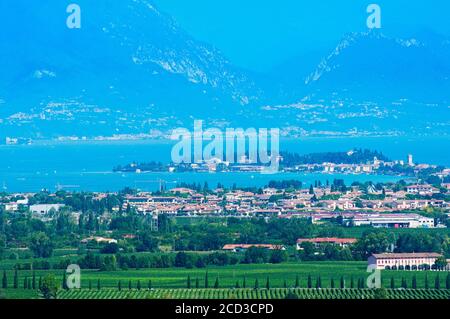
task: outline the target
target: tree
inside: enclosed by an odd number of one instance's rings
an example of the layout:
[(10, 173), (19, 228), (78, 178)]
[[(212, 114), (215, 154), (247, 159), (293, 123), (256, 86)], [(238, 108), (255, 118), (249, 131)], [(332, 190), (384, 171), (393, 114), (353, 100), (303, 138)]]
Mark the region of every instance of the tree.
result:
[(58, 285), (53, 275), (50, 274), (45, 276), (42, 282), (42, 286), (40, 290), (41, 293), (44, 299), (56, 299), (58, 290)]
[(120, 279), (118, 282), (118, 290), (121, 291), (122, 289), (122, 285)]
[(266, 282), (266, 289), (270, 289), (270, 282), (269, 277), (267, 277)]
[(310, 288), (312, 288), (312, 280), (311, 275), (308, 275), (307, 287)]
[(18, 289), (19, 288), (18, 275), (18, 271), (16, 267), (14, 274), (14, 278), (13, 285), (14, 289)]
[(191, 280), (190, 275), (188, 275), (187, 280), (187, 289), (191, 289)]
[(137, 290), (141, 290), (141, 282), (139, 279), (137, 282)]
[(354, 286), (354, 278), (352, 274), (350, 284), (350, 288), (352, 288), (353, 290)]
[(415, 274), (412, 279), (412, 289), (417, 289), (417, 279)]
[(437, 269), (442, 270), (447, 266), (447, 261), (445, 257), (443, 256), (441, 256), (437, 258), (435, 262), (435, 265)]
[(205, 285), (204, 286), (206, 289), (209, 288), (209, 285), (208, 272), (206, 272), (205, 277)]
[(132, 284), (131, 280), (129, 280), (128, 285), (129, 290), (132, 290)]
[(36, 274), (35, 270), (33, 270), (32, 279), (32, 289), (35, 290), (36, 288)]
[(255, 281), (254, 289), (259, 289), (259, 282), (257, 278)]
[(317, 278), (316, 283), (316, 288), (318, 289), (322, 287), (321, 278), (320, 274)]
[(200, 286), (199, 280), (197, 277), (195, 283), (195, 287), (197, 290)]
[(244, 275), (243, 282), (243, 288), (246, 288), (246, 278)]
[(47, 258), (51, 256), (53, 251), (53, 246), (50, 240), (47, 235), (43, 232), (39, 232), (32, 234), (30, 241), (30, 246), (29, 244), (30, 249), (34, 254), (35, 257), (40, 258)]
[(38, 286), (39, 291), (42, 287), (42, 276), (39, 277)]
[(450, 289), (450, 272), (448, 275), (447, 273), (446, 280), (446, 289)]
[(97, 282), (97, 290), (101, 290), (101, 286), (100, 279), (98, 279)]
[(28, 289), (28, 278), (29, 277), (25, 276), (23, 284), (23, 288), (26, 289)]
[(394, 277), (391, 277), (390, 286), (391, 289), (395, 289), (395, 281)]
[(429, 289), (429, 283), (428, 274), (426, 274), (425, 277), (425, 289)]
[(88, 289), (91, 290), (92, 290), (92, 282), (90, 279), (88, 282)]
[(150, 279), (148, 282), (148, 290), (152, 290), (152, 282)]
[(63, 274), (62, 285), (62, 289), (67, 290), (68, 290), (66, 275), (66, 273), (64, 270)]
[(4, 269), (3, 273), (2, 282), (2, 287), (3, 289), (7, 289), (8, 287), (8, 283), (6, 271)]
[(435, 278), (435, 289), (438, 289), (439, 291), (440, 287), (440, 280), (439, 273)]
[(340, 281), (340, 288), (343, 289), (345, 288), (345, 281), (343, 276), (341, 276)]
[(236, 289), (239, 289), (240, 287), (239, 281), (236, 281), (235, 286)]
[(293, 287), (298, 288), (299, 286), (299, 277), (300, 276), (296, 275), (295, 286)]
[(407, 283), (405, 278), (403, 277), (402, 276), (401, 287), (405, 289), (407, 288)]
[(219, 279), (217, 276), (214, 284), (214, 289), (218, 289), (219, 287)]

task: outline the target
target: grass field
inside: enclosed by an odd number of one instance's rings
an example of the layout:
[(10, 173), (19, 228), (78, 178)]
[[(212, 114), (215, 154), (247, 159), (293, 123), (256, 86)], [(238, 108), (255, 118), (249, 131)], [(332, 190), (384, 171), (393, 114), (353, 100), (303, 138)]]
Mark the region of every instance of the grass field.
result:
[[(236, 265), (232, 266), (187, 269), (183, 268), (128, 270), (109, 271), (105, 272), (88, 270), (82, 270), (81, 275), (82, 288), (87, 288), (90, 282), (92, 287), (96, 287), (99, 280), (102, 288), (116, 288), (120, 280), (122, 287), (128, 287), (130, 281), (133, 288), (136, 288), (139, 280), (142, 288), (147, 288), (150, 279), (153, 288), (162, 289), (176, 289), (187, 288), (187, 277), (191, 278), (191, 287), (195, 287), (196, 280), (198, 279), (200, 288), (205, 288), (205, 276), (207, 272), (209, 287), (213, 287), (217, 277), (221, 288), (234, 288), (237, 281), (243, 289), (243, 282), (245, 278), (247, 288), (253, 288), (257, 279), (260, 287), (265, 287), (268, 277), (271, 288), (283, 288), (286, 280), (287, 287), (294, 287), (297, 276), (299, 280), (299, 287), (307, 287), (308, 275), (312, 277), (313, 288), (319, 275), (323, 288), (330, 288), (332, 278), (336, 287), (338, 287), (342, 276), (346, 283), (346, 287), (350, 287), (351, 278), (354, 278), (355, 288), (358, 279), (366, 279), (369, 274), (366, 270), (367, 262), (303, 262), (301, 263)], [(402, 278), (406, 279), (409, 288), (415, 275), (417, 281), (417, 288), (425, 288), (425, 277), (427, 275), (430, 289), (434, 287), (436, 276), (439, 276), (440, 287), (444, 288), (448, 272), (422, 271), (381, 271), (382, 283), (384, 287), (390, 287), (391, 278), (395, 279), (395, 288), (400, 287)], [(49, 270), (47, 271), (36, 271), (36, 278), (50, 274), (54, 274), (58, 281), (62, 283), (63, 270)], [(19, 287), (23, 287), (24, 277), (32, 278), (32, 271), (19, 271)], [(12, 288), (13, 283), (14, 271), (7, 271), (8, 287)]]
[[(373, 299), (377, 298), (375, 291), (370, 289), (308, 289), (302, 288), (292, 289), (276, 288), (274, 289), (166, 289), (144, 290), (120, 290), (114, 289), (92, 290), (73, 290), (61, 291), (58, 295), (58, 299), (285, 299), (288, 293), (294, 294), (300, 299)], [(450, 299), (450, 290), (400, 289), (386, 289), (385, 299)]]

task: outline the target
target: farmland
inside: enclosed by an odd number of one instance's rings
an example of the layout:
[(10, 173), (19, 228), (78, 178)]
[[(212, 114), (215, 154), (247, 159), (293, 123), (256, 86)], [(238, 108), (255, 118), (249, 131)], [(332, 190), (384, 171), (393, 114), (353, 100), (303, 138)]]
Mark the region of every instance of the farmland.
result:
[[(367, 262), (304, 262), (298, 263), (240, 265), (189, 269), (185, 268), (141, 269), (110, 271), (81, 270), (81, 290), (60, 291), (60, 298), (184, 298), (253, 298), (284, 298), (287, 289), (296, 288), (300, 298), (369, 298), (374, 293), (367, 289), (358, 289), (358, 282), (366, 282), (367, 275)], [(404, 281), (407, 288), (413, 288), (414, 280), (416, 289), (389, 289), (388, 298), (412, 297), (433, 298), (432, 292), (438, 279), (440, 291), (444, 291), (439, 296), (448, 292), (445, 288), (448, 272), (424, 271), (381, 271), (382, 287), (391, 288), (394, 282), (394, 288), (401, 288)], [(33, 272), (29, 270), (18, 271), (18, 289), (12, 289), (14, 270), (10, 269), (6, 273), (8, 280), (8, 288), (0, 292), (5, 298), (36, 298), (38, 293), (34, 290), (24, 288), (25, 279), (31, 280)], [(63, 270), (35, 270), (35, 280), (50, 274), (54, 276), (58, 284), (62, 286)], [(315, 288), (319, 280), (321, 289), (305, 289), (309, 287)], [(409, 291), (407, 295), (398, 292), (404, 290)], [(338, 289), (343, 282), (346, 289)], [(429, 289), (425, 290), (427, 280)], [(327, 291), (327, 295), (322, 294)]]
[[(283, 288), (267, 289), (166, 289), (144, 290), (124, 290), (120, 291), (116, 289), (94, 290), (71, 290), (63, 291), (58, 294), (58, 299), (283, 299), (287, 298), (288, 294), (297, 296), (298, 299), (373, 299), (377, 298), (376, 291), (371, 289), (311, 289), (305, 288), (287, 289)], [(450, 299), (450, 290), (422, 289), (386, 289), (384, 299)]]

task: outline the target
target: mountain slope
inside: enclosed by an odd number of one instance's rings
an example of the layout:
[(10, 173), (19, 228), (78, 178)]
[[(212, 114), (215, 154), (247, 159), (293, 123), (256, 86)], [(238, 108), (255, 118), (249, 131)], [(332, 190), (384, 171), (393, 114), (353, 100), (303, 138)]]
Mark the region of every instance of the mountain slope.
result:
[(1, 71), (0, 80), (0, 97), (3, 101), (0, 113), (13, 126), (18, 124), (16, 120), (33, 122), (29, 129), (36, 136), (54, 131), (58, 124), (51, 120), (64, 121), (57, 133), (68, 134), (72, 125), (75, 134), (79, 126), (106, 122), (105, 131), (125, 131), (129, 128), (145, 126), (147, 120), (163, 122), (172, 119), (174, 123), (179, 118), (221, 116), (227, 113), (224, 107), (239, 109), (257, 99), (261, 93), (244, 71), (235, 67), (215, 48), (197, 41), (184, 32), (171, 18), (161, 13), (148, 0), (94, 1), (84, 0), (76, 1), (82, 9), (82, 29), (70, 30), (65, 25), (67, 4), (60, 1), (45, 0), (37, 2), (19, 0), (12, 6), (0, 5), (1, 19), (0, 26), (4, 30), (11, 30), (0, 44)]

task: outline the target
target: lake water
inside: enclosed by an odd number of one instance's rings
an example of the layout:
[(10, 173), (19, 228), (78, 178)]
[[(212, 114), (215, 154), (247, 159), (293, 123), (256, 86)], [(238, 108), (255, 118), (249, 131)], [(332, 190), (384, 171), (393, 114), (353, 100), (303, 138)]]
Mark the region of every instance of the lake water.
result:
[[(347, 183), (370, 180), (375, 182), (392, 181), (398, 179), (391, 176), (360, 175), (279, 173), (274, 175), (262, 175), (258, 173), (154, 173), (134, 174), (112, 173), (112, 167), (136, 161), (145, 162), (154, 160), (165, 162), (170, 161), (171, 144), (163, 142), (143, 141), (139, 142), (82, 142), (59, 144), (53, 143), (34, 145), (0, 146), (0, 185), (10, 192), (31, 192), (47, 189), (54, 191), (58, 185), (67, 190), (116, 191), (127, 186), (147, 190), (158, 189), (161, 179), (165, 181), (167, 187), (172, 187), (181, 182), (202, 184), (206, 181), (212, 187), (220, 183), (230, 187), (234, 182), (239, 186), (264, 186), (271, 180), (296, 179), (308, 185), (316, 180), (324, 181), (342, 177)], [(440, 164), (450, 166), (450, 138), (411, 139), (403, 138), (383, 138), (308, 139), (300, 140), (281, 140), (280, 149), (303, 153), (333, 151), (345, 151), (355, 147), (375, 149), (394, 159), (405, 159), (408, 153), (413, 154), (416, 162)]]

